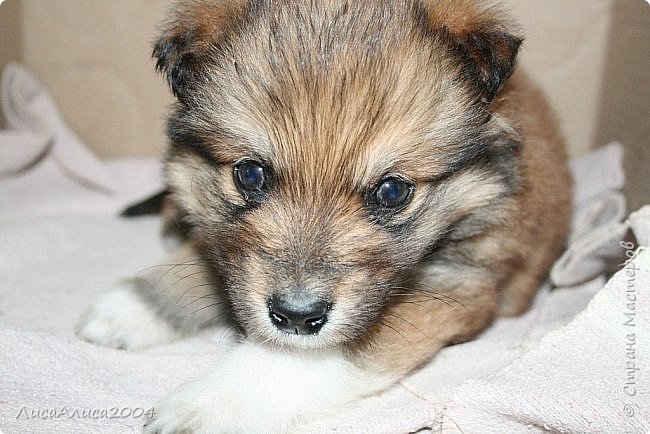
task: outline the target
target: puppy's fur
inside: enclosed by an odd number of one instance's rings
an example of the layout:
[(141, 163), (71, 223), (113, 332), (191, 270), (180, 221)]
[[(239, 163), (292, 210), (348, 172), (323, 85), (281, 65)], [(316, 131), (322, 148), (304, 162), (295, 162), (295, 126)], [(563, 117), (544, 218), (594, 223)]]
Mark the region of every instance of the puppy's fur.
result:
[[(174, 201), (193, 231), (187, 243), (169, 262), (175, 266), (157, 268), (109, 296), (86, 313), (78, 332), (85, 339), (118, 347), (141, 348), (185, 335), (220, 318), (231, 318), (246, 338), (209, 377), (182, 388), (161, 404), (158, 417), (146, 428), (152, 432), (272, 432), (289, 429), (299, 420), (382, 389), (430, 359), (441, 346), (471, 339), (498, 315), (514, 315), (524, 312), (564, 244), (570, 210), (570, 182), (563, 147), (543, 97), (514, 65), (520, 41), (497, 8), (466, 0), (375, 0), (369, 3), (347, 0), (190, 0), (176, 10), (153, 51), (177, 98), (168, 126), (171, 143), (166, 163)], [(327, 322), (313, 335), (281, 331), (268, 315), (274, 295), (300, 303), (306, 299), (327, 300)], [(264, 187), (252, 194), (242, 191), (233, 172), (242, 161), (254, 161), (265, 173)], [(410, 187), (408, 200), (391, 207), (377, 201), (377, 188), (387, 179), (399, 179)], [(116, 310), (116, 304), (138, 306)]]

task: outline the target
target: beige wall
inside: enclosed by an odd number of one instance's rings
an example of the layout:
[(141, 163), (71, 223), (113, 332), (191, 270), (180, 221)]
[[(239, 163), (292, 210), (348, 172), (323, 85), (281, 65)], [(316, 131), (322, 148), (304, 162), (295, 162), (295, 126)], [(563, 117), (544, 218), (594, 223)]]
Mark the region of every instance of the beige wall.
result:
[(629, 209), (634, 210), (645, 204), (650, 203), (650, 7), (645, 0), (617, 0), (614, 7), (612, 30), (609, 36), (608, 47), (608, 60), (606, 64), (600, 96), (600, 111), (597, 118), (596, 140), (601, 143), (616, 140), (625, 145), (626, 193)]
[(23, 61), (49, 88), (69, 124), (103, 157), (155, 155), (165, 146), (163, 118), (167, 107), (171, 100), (162, 79), (155, 73), (150, 56), (151, 43), (169, 2), (164, 0), (117, 0), (107, 1), (85, 0), (21, 0), (23, 51)]
[[(0, 2), (0, 69), (9, 61), (16, 61), (21, 59), (22, 45), (20, 27), (20, 9), (19, 0), (7, 0), (4, 2)], [(0, 109), (0, 128), (5, 127), (5, 121)]]
[[(7, 0), (0, 8), (0, 14), (5, 15), (4, 9), (13, 3), (10, 15), (14, 17), (18, 3), (21, 26), (17, 39), (22, 40), (21, 59), (50, 89), (69, 123), (103, 158), (130, 155), (154, 155), (164, 147), (163, 122), (165, 111), (171, 99), (161, 77), (154, 73), (149, 51), (158, 26), (171, 0)], [(614, 5), (627, 10), (633, 3), (646, 5), (640, 0), (504, 0), (520, 23), (526, 40), (522, 50), (521, 62), (546, 91), (557, 112), (572, 155), (579, 155), (604, 142), (605, 135), (598, 131), (609, 119), (601, 109), (603, 96), (617, 92), (604, 77), (607, 65), (611, 25), (614, 21)], [(641, 57), (646, 53), (649, 38), (647, 30), (644, 37), (634, 41)], [(617, 138), (613, 131), (607, 138)]]
[(506, 0), (521, 27), (525, 40), (521, 51), (520, 62), (544, 89), (558, 115), (558, 120), (566, 138), (572, 155), (579, 155), (600, 144), (595, 142), (595, 133), (607, 46), (606, 42), (610, 28), (611, 12), (614, 0)]

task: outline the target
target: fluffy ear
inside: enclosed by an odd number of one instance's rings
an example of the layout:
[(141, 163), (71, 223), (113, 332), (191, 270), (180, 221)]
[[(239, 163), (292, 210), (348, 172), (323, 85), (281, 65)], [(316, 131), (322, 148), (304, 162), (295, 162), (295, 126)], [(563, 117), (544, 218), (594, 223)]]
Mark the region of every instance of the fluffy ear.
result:
[(504, 83), (513, 71), (516, 62), (516, 58), (522, 39), (512, 34), (508, 28), (508, 23), (498, 9), (477, 0), (426, 0), (429, 11), (429, 23), (433, 31), (446, 33), (450, 39), (452, 49), (458, 53), (465, 63), (465, 78), (474, 84), (482, 100), (489, 102), (498, 94)]
[(171, 88), (176, 96), (181, 100), (185, 98), (189, 85), (194, 81), (209, 50), (215, 46), (234, 23), (238, 17), (243, 15), (247, 0), (190, 0), (178, 5), (165, 26), (161, 35), (154, 44), (153, 57), (157, 60), (156, 69), (165, 74)]

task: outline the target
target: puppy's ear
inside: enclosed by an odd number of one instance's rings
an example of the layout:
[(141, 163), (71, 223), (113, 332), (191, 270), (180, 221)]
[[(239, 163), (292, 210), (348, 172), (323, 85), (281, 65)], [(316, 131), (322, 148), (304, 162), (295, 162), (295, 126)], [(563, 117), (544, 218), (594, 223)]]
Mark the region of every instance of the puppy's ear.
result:
[(517, 53), (523, 40), (510, 32), (507, 20), (503, 20), (503, 15), (496, 7), (488, 5), (478, 0), (425, 0), (429, 13), (429, 24), (433, 32), (441, 32), (447, 35), (452, 48), (461, 58), (464, 63), (464, 75), (475, 87), (483, 101), (489, 102), (498, 94), (504, 83), (514, 70)]
[(156, 65), (157, 70), (164, 73), (174, 94), (182, 101), (187, 95), (188, 88), (195, 80), (200, 72), (202, 64), (210, 50), (214, 48), (244, 12), (248, 0), (191, 0), (179, 4), (167, 22), (160, 37), (154, 42), (153, 57), (157, 60)]

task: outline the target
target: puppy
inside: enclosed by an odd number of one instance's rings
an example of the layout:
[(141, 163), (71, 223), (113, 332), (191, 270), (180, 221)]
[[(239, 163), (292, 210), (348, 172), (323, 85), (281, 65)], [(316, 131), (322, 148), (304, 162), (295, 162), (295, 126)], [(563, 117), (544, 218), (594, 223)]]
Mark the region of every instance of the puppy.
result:
[(498, 315), (518, 315), (526, 309), (564, 243), (570, 212), (570, 181), (562, 143), (541, 94), (514, 65), (521, 41), (498, 9), (468, 0), (212, 0), (194, 0), (179, 6), (156, 43), (154, 54), (177, 99), (168, 123), (170, 146), (165, 162), (173, 201), (191, 228), (187, 242), (168, 262), (173, 265), (150, 269), (126, 286), (105, 295), (81, 320), (77, 333), (86, 340), (120, 348), (138, 349), (180, 338), (214, 322), (231, 320), (244, 338), (210, 374), (177, 390), (161, 402), (147, 432), (245, 433), (286, 431), (303, 421), (384, 389), (431, 358), (442, 346), (472, 339)]

